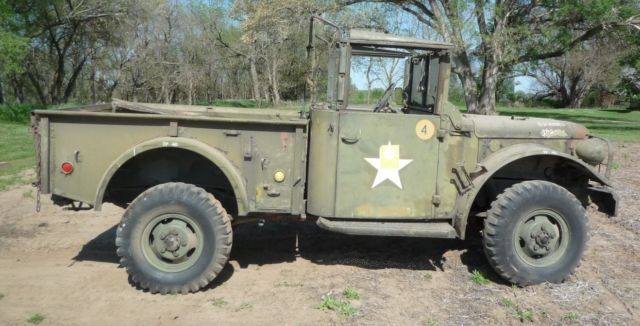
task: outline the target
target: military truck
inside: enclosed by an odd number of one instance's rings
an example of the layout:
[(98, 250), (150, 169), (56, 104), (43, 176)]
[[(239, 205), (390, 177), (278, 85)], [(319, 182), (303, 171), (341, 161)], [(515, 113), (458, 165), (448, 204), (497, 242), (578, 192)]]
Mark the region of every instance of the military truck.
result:
[[(592, 135), (583, 125), (548, 119), (462, 114), (448, 100), (452, 44), (361, 30), (344, 30), (317, 16), (311, 19), (309, 48), (313, 53), (318, 38), (326, 44), (326, 89), (323, 101), (315, 100), (308, 110), (247, 109), (138, 103), (115, 100), (111, 103), (74, 109), (36, 111), (32, 117), (37, 150), (37, 185), (41, 194), (50, 194), (54, 204), (90, 207), (99, 211), (105, 201), (126, 208), (116, 234), (117, 254), (135, 284), (156, 294), (196, 292), (215, 279), (230, 258), (234, 225), (249, 221), (274, 218), (314, 219), (320, 228), (345, 234), (360, 235), (464, 239), (470, 235), (471, 225), (482, 225), (480, 232), (487, 261), (505, 280), (522, 286), (543, 282), (562, 282), (578, 267), (589, 234), (585, 206), (593, 204), (606, 213), (615, 216), (618, 202), (608, 179), (613, 156), (609, 142)], [(365, 56), (402, 59), (405, 64), (401, 103), (391, 101), (396, 90), (391, 84), (375, 105), (353, 105), (349, 102), (352, 83), (350, 73), (354, 59)], [(320, 37), (314, 30), (314, 25), (334, 27), (332, 38)]]

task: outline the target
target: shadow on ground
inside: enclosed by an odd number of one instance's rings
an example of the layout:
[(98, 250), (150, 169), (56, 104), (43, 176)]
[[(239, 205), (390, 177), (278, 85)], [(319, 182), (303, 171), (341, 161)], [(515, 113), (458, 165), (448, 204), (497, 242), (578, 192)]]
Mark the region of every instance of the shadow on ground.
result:
[[(292, 262), (299, 258), (305, 259), (317, 264), (326, 265), (346, 265), (369, 269), (382, 269), (391, 268), (432, 271), (443, 270), (446, 262), (445, 254), (450, 251), (463, 251), (460, 257), (461, 263), (467, 266), (469, 272), (476, 270), (483, 271), (493, 281), (501, 283), (499, 276), (492, 272), (485, 259), (479, 244), (458, 240), (390, 237), (352, 236), (328, 232), (317, 227), (314, 222), (294, 222), (280, 221), (268, 222), (263, 227), (254, 222), (237, 226), (234, 230), (234, 242), (230, 260), (235, 260), (242, 269), (252, 265), (262, 265)], [(73, 259), (77, 261), (93, 261), (115, 263), (119, 262), (116, 252), (115, 243), (116, 225), (90, 240)], [(220, 278), (227, 279), (232, 273), (229, 266), (222, 272), (228, 276)]]

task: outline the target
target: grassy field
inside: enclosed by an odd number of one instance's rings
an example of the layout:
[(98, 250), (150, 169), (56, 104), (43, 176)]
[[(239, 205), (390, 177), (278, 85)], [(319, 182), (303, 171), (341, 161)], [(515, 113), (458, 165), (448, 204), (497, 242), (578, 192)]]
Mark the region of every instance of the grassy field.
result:
[(17, 184), (25, 184), (33, 181), (31, 177), (25, 176), (19, 172), (33, 167), (35, 161), (33, 139), (27, 124), (18, 123), (0, 122), (0, 151), (0, 192), (11, 186)]
[[(548, 118), (571, 121), (585, 125), (593, 134), (607, 138), (614, 141), (640, 142), (640, 111), (585, 109), (555, 109), (499, 107), (498, 110), (501, 115), (512, 115)], [(34, 166), (34, 152), (33, 141), (27, 123), (30, 110), (24, 107), (19, 107), (8, 114), (5, 110), (5, 115), (0, 114), (0, 191), (15, 184), (22, 184), (32, 182), (31, 178), (18, 173)], [(224, 101), (216, 104), (224, 106), (249, 107), (256, 104), (252, 101)]]

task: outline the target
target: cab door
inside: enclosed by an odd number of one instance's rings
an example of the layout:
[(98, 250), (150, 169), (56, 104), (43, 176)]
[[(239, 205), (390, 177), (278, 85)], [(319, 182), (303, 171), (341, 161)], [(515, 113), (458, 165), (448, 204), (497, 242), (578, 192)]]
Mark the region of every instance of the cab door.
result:
[(438, 166), (438, 152), (439, 142), (436, 136), (440, 121), (438, 116), (422, 114), (380, 113), (365, 111), (343, 110), (339, 112), (339, 131), (336, 182), (335, 217), (354, 218), (406, 219), (411, 218), (420, 219), (431, 218), (435, 215), (432, 199), (436, 191), (436, 181)]

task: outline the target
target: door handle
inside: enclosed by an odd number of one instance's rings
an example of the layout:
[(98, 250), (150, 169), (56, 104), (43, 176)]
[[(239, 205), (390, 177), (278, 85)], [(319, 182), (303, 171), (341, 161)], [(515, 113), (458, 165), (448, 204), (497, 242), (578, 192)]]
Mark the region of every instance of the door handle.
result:
[(342, 135), (341, 138), (342, 141), (347, 144), (354, 144), (358, 142), (360, 138), (361, 134), (361, 130), (358, 130), (358, 134), (353, 136), (349, 135)]

